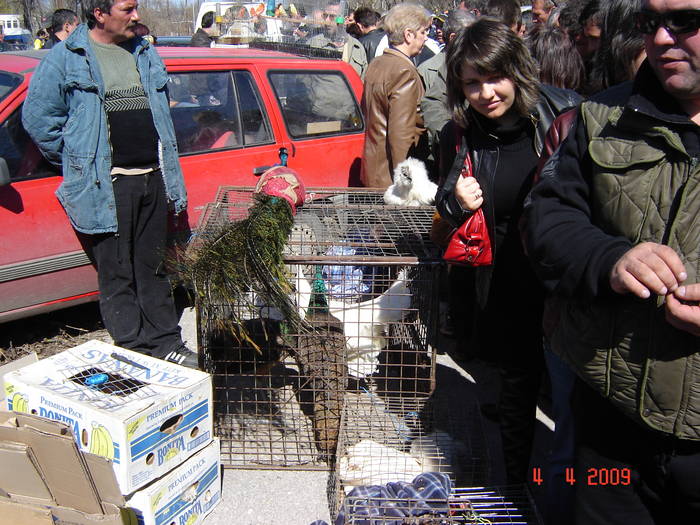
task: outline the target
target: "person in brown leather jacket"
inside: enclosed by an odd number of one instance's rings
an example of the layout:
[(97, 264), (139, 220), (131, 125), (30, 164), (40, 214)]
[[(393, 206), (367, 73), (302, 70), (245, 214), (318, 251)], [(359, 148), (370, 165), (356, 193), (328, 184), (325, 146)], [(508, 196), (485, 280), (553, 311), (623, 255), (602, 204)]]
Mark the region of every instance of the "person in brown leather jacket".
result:
[(383, 55), (373, 60), (366, 71), (362, 108), (366, 123), (365, 142), (362, 166), (361, 181), (365, 186), (385, 188), (392, 184), (393, 168), (413, 153), (418, 148), (421, 137), (425, 131), (419, 109), (419, 105), (424, 93), (422, 81), (410, 58), (419, 54), (427, 38), (427, 33), (432, 21), (431, 14), (419, 5), (405, 3), (393, 7), (384, 18), (383, 26), (389, 37), (390, 46)]

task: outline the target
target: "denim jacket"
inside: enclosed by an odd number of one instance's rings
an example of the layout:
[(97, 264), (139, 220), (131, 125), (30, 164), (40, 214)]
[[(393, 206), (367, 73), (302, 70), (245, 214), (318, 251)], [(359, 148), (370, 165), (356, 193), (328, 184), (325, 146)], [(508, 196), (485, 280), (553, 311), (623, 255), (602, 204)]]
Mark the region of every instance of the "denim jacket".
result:
[[(117, 217), (110, 173), (112, 167), (107, 116), (104, 107), (104, 87), (98, 62), (88, 41), (88, 27), (82, 23), (66, 40), (56, 45), (42, 61), (33, 75), (22, 113), (24, 126), (46, 158), (57, 165), (62, 166), (63, 180), (56, 193), (72, 224), (78, 231), (93, 234), (117, 231)], [(147, 41), (137, 37), (132, 40), (132, 50), (159, 137), (159, 160), (167, 196), (176, 214), (187, 208), (186, 192), (178, 157), (175, 133), (170, 114), (166, 85), (168, 78), (164, 64), (155, 50)]]

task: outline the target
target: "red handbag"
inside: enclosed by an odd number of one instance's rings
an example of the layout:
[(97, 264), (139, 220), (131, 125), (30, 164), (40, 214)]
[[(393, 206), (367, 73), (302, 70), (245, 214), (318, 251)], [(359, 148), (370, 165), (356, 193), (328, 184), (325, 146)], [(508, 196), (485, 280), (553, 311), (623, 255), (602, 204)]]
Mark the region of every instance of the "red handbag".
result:
[[(487, 266), (492, 264), (493, 258), (490, 239), (482, 206), (468, 217), (462, 225), (454, 230), (443, 256), (444, 261), (452, 264), (472, 266)], [(465, 177), (473, 177), (472, 165), (469, 153), (467, 153), (461, 175)]]

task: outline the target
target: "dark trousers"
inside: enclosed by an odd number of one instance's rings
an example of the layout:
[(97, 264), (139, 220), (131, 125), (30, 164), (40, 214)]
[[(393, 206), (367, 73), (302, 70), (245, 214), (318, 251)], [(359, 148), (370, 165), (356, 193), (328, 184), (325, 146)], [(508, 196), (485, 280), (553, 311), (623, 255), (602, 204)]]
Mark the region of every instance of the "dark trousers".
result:
[(536, 422), (536, 410), (541, 381), (544, 370), (544, 360), (542, 344), (542, 330), (543, 292), (526, 261), (522, 262), (517, 255), (506, 254), (504, 265), (496, 264), (491, 283), (489, 299), (485, 309), (477, 313), (475, 327), (480, 351), (487, 349), (492, 353), (491, 359), (497, 362), (501, 379), (501, 386), (498, 409), (506, 478), (507, 484), (524, 484), (529, 478), (529, 468)]
[(182, 344), (171, 288), (163, 264), (166, 245), (168, 208), (161, 172), (157, 170), (145, 175), (119, 175), (113, 178), (119, 232), (91, 236), (91, 257), (97, 269), (100, 295), (100, 307), (104, 325), (118, 346), (142, 351), (158, 357), (164, 356), (168, 351)]
[(574, 408), (578, 438), (576, 469), (575, 523), (582, 525), (660, 525), (700, 523), (700, 442), (679, 440), (644, 427), (620, 413), (606, 400), (579, 382), (576, 386), (576, 400)]

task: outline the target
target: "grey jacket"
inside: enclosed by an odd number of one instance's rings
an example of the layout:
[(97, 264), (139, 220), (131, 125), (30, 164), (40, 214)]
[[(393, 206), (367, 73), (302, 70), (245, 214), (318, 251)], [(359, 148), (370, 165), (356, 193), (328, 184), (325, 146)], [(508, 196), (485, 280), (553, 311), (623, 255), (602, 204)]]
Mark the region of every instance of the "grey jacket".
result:
[(444, 50), (418, 66), (418, 71), (423, 79), (425, 87), (425, 93), (420, 102), (421, 111), (432, 149), (436, 152), (439, 145), (440, 130), (451, 120), (452, 115), (447, 105), (446, 71), (446, 54)]

